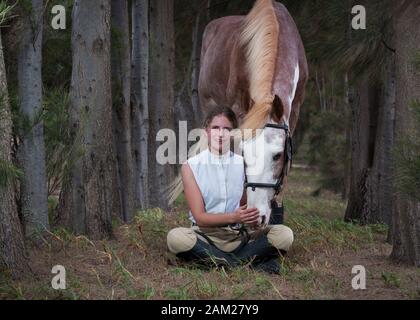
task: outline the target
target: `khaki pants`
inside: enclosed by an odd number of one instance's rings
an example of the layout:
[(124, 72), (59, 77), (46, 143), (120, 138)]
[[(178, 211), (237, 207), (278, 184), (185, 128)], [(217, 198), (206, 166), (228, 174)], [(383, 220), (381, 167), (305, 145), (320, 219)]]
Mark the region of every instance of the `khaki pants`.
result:
[[(205, 234), (220, 250), (227, 252), (233, 252), (240, 244), (242, 239), (240, 233), (227, 227), (201, 228), (194, 226), (190, 228), (185, 228), (181, 227), (170, 230), (167, 236), (167, 245), (169, 250), (174, 254), (189, 251), (194, 247), (198, 238), (203, 241), (208, 242), (205, 238), (195, 232), (195, 230)], [(270, 244), (279, 250), (288, 251), (292, 244), (294, 239), (292, 230), (288, 227), (283, 225), (270, 225), (263, 232), (267, 237)], [(249, 230), (250, 240), (251, 241), (261, 235), (262, 231), (255, 231)]]

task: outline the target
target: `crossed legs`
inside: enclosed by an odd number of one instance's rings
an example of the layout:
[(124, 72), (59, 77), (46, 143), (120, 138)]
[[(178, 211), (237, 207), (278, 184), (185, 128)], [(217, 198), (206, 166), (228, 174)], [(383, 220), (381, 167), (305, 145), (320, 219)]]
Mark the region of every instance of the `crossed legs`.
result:
[[(221, 265), (235, 266), (245, 261), (253, 261), (253, 265), (267, 271), (277, 273), (275, 269), (275, 264), (279, 255), (288, 251), (293, 243), (293, 232), (289, 227), (282, 225), (271, 225), (267, 234), (258, 237), (250, 242), (240, 249), (229, 252), (223, 251), (203, 239), (200, 239), (192, 228), (176, 228), (171, 230), (167, 236), (167, 243), (169, 251), (181, 258), (192, 261), (207, 262), (211, 261), (214, 264)], [(263, 269), (265, 265), (268, 266), (268, 270)]]

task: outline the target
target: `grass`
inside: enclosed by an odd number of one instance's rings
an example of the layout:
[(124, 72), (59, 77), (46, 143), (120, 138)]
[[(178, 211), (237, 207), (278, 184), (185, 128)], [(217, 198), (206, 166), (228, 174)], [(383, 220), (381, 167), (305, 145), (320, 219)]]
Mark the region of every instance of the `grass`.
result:
[[(166, 234), (171, 228), (189, 225), (185, 200), (182, 195), (177, 201), (171, 214), (157, 208), (139, 212), (131, 225), (116, 223), (115, 230), (116, 240), (92, 241), (83, 236), (77, 236), (61, 228), (52, 231), (44, 240), (44, 245), (31, 247), (29, 251), (34, 274), (20, 281), (12, 281), (6, 272), (0, 272), (0, 299), (163, 299), (271, 299), (388, 298), (395, 299), (402, 298), (415, 299), (419, 297), (420, 270), (393, 264), (388, 260), (390, 246), (385, 243), (387, 228), (382, 225), (360, 226), (342, 221), (346, 204), (340, 196), (322, 191), (318, 197), (311, 196), (317, 188), (318, 173), (311, 169), (293, 169), (290, 177), (285, 200), (286, 213), (285, 222), (295, 233), (295, 242), (287, 257), (280, 260), (282, 268), (281, 275), (277, 276), (253, 271), (246, 265), (229, 270), (223, 269), (204, 269), (194, 265), (179, 263), (168, 265), (168, 256), (166, 252)], [(358, 264), (366, 265), (367, 273), (367, 290), (362, 293), (351, 290), (352, 266)], [(67, 289), (59, 291), (51, 289), (51, 267), (57, 264), (65, 265), (67, 277)]]
[(188, 294), (190, 282), (189, 282), (184, 286), (176, 288), (171, 288), (166, 290), (165, 293), (165, 298), (175, 300), (186, 300), (190, 299), (190, 297), (189, 292)]
[(357, 250), (360, 244), (372, 243), (377, 235), (386, 235), (388, 228), (384, 225), (374, 225), (360, 226), (355, 224), (344, 222), (343, 216), (346, 206), (346, 202), (342, 200), (340, 196), (329, 193), (319, 197), (311, 196), (312, 191), (317, 188), (316, 182), (318, 178), (318, 174), (310, 170), (293, 170), (293, 176), (290, 180), (284, 202), (287, 218), (287, 223), (299, 238), (298, 245), (305, 250), (316, 247), (320, 247), (324, 248), (329, 247), (344, 249), (352, 249)]
[(386, 285), (386, 286), (390, 287), (394, 287), (399, 288), (400, 286), (400, 282), (401, 282), (398, 276), (398, 275), (393, 272), (382, 272), (381, 277)]

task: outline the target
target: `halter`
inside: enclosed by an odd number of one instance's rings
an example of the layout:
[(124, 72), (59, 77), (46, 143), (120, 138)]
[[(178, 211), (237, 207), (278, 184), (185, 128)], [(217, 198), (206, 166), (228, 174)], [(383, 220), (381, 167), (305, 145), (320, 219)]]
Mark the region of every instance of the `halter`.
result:
[(254, 191), (258, 188), (271, 188), (275, 190), (275, 192), (271, 202), (272, 206), (277, 195), (282, 191), (284, 178), (288, 174), (288, 170), (289, 162), (292, 166), (293, 149), (292, 138), (290, 135), (289, 128), (287, 124), (281, 125), (273, 124), (269, 123), (264, 126), (277, 129), (284, 130), (286, 134), (286, 139), (284, 157), (284, 161), (282, 170), (276, 182), (276, 183), (252, 183), (247, 182), (247, 178), (245, 175), (245, 188), (252, 188), (252, 191)]

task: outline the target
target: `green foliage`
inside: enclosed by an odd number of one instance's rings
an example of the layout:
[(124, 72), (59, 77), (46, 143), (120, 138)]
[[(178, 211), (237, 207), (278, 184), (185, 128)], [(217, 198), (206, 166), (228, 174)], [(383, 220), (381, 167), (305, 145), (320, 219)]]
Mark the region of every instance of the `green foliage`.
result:
[(46, 162), (49, 196), (57, 191), (69, 176), (71, 171), (79, 160), (83, 157), (85, 150), (83, 140), (83, 135), (86, 126), (88, 114), (84, 108), (80, 113), (80, 121), (77, 126), (70, 127), (70, 120), (69, 111), (70, 101), (68, 93), (59, 89), (52, 89), (44, 94), (44, 110), (42, 118), (44, 125), (44, 134), (46, 153)]
[(191, 298), (188, 292), (188, 288), (187, 285), (191, 284), (189, 283), (185, 286), (184, 286), (176, 288), (172, 288), (165, 291), (165, 298), (169, 299), (178, 300), (187, 300)]
[(30, 134), (34, 127), (42, 123), (44, 116), (44, 109), (40, 108), (31, 116), (23, 113), (20, 109), (20, 101), (18, 93), (16, 87), (11, 86), (9, 89), (9, 99), (13, 125), (12, 130), (14, 136), (20, 140), (24, 137)]
[(293, 280), (303, 282), (307, 284), (313, 282), (316, 278), (317, 276), (315, 272), (316, 271), (309, 267), (304, 267), (290, 275)]
[[(7, 160), (2, 158), (3, 151), (0, 145), (0, 187), (5, 187), (13, 183), (17, 179), (23, 178), (23, 171), (18, 168), (11, 162)], [(0, 95), (0, 122), (5, 122), (4, 114), (7, 118), (7, 112), (8, 114), (7, 108), (5, 111), (6, 104), (4, 103), (5, 97), (4, 95)], [(3, 130), (3, 126), (0, 125), (0, 135), (4, 134)]]
[(387, 226), (380, 224), (374, 225), (360, 226), (350, 223), (344, 222), (341, 218), (331, 219), (323, 218), (315, 215), (307, 216), (298, 213), (294, 213), (289, 219), (288, 224), (301, 238), (299, 243), (296, 246), (304, 249), (309, 247), (313, 248), (317, 247), (322, 248), (335, 248), (336, 250), (340, 250), (346, 248), (357, 250), (362, 242), (367, 243), (372, 243), (377, 235), (385, 235), (387, 231)]
[(400, 278), (393, 272), (382, 272), (381, 277), (385, 284), (389, 287), (396, 287), (396, 288), (400, 287)]
[(165, 213), (159, 208), (150, 209), (143, 211), (139, 212), (134, 218), (135, 223), (141, 225), (144, 232), (152, 235), (161, 234), (165, 234), (169, 231), (167, 227), (162, 223), (163, 219)]
[(343, 250), (357, 250), (364, 246), (372, 244), (378, 237), (382, 238), (386, 236), (387, 232), (387, 226), (380, 224), (361, 226), (343, 221), (342, 217), (346, 208), (346, 201), (342, 200), (339, 196), (331, 194), (324, 194), (319, 197), (313, 197), (309, 196), (317, 189), (317, 178), (318, 174), (312, 170), (304, 170), (297, 168), (291, 172), (292, 176), (287, 187), (289, 191), (284, 200), (284, 205), (286, 209), (286, 217), (285, 222), (294, 232), (297, 235), (294, 247), (295, 252), (305, 251), (306, 252), (314, 252), (318, 249), (329, 250), (333, 248), (336, 252)]
[(143, 299), (147, 300), (151, 300), (155, 295), (156, 294), (155, 290), (152, 286), (148, 285), (146, 285), (143, 291), (142, 295)]
[(2, 0), (0, 2), (0, 26), (2, 25), (10, 19), (14, 17), (11, 14), (12, 11), (16, 4), (15, 4), (12, 6), (8, 5), (6, 1)]
[(23, 172), (13, 164), (8, 161), (1, 159), (0, 160), (0, 187), (4, 187), (11, 183), (17, 179), (19, 179), (23, 177)]
[(52, 223), (54, 219), (54, 215), (55, 211), (57, 208), (59, 203), (59, 199), (58, 196), (49, 196), (48, 199), (48, 214), (50, 223)]
[(68, 94), (58, 89), (52, 89), (45, 92), (43, 98), (43, 107), (34, 115), (31, 120), (29, 116), (22, 113), (19, 106), (20, 105), (17, 93), (12, 88), (10, 98), (10, 103), (12, 112), (13, 124), (13, 135), (20, 140), (31, 132), (33, 128), (41, 123), (44, 125), (44, 136), (46, 152), (46, 161), (49, 195), (58, 187), (62, 180), (65, 173), (65, 169), (69, 167), (68, 163), (72, 161), (73, 148), (70, 140), (68, 111), (69, 99)]
[(410, 110), (414, 124), (413, 128), (407, 127), (407, 131), (404, 136), (397, 141), (394, 154), (394, 167), (395, 171), (394, 178), (395, 185), (399, 193), (401, 194), (420, 201), (420, 141), (418, 138), (420, 135), (420, 100), (416, 100), (411, 103)]
[(44, 97), (44, 134), (46, 158), (46, 165), (48, 180), (48, 190), (50, 195), (60, 186), (65, 173), (65, 169), (69, 169), (67, 165), (70, 160), (71, 162), (71, 142), (69, 130), (69, 116), (68, 112), (69, 100), (68, 94), (52, 88), (51, 90), (47, 91)]
[(52, 21), (54, 15), (51, 14), (51, 10), (54, 5), (63, 5), (66, 10), (66, 30), (56, 30), (52, 29), (51, 24), (47, 24), (48, 28), (44, 28), (43, 41), (43, 67), (43, 83), (47, 91), (51, 88), (56, 88), (59, 90), (68, 90), (70, 85), (72, 68), (71, 29), (72, 31), (71, 24), (72, 20), (71, 17), (73, 1), (71, 0), (56, 0), (47, 2), (45, 11), (47, 16), (45, 18), (46, 21)]
[[(82, 120), (76, 132), (70, 132), (68, 111), (69, 103), (68, 89), (70, 85), (72, 66), (71, 33), (71, 16), (73, 1), (69, 0), (54, 0), (46, 2), (45, 15), (45, 21), (52, 21), (51, 9), (55, 4), (64, 5), (66, 10), (66, 30), (53, 30), (48, 23), (44, 29), (43, 39), (43, 84), (45, 89), (43, 99), (43, 107), (31, 118), (21, 113), (17, 89), (13, 76), (17, 71), (14, 66), (9, 67), (12, 79), (9, 88), (13, 122), (13, 133), (17, 140), (30, 133), (33, 127), (43, 122), (46, 153), (46, 161), (49, 196), (57, 191), (75, 163), (83, 155), (83, 148), (80, 135), (83, 131), (86, 115), (82, 113)], [(19, 1), (19, 14), (30, 15), (32, 11), (31, 1)], [(4, 1), (0, 1), (0, 20), (3, 15)]]
[(346, 128), (347, 124), (342, 112), (336, 111), (327, 111), (319, 113), (312, 117), (312, 122), (308, 133), (309, 147), (307, 156), (311, 164), (315, 164), (319, 166), (322, 175), (319, 180), (321, 188), (338, 192), (342, 191), (345, 184), (346, 164), (350, 161), (348, 151), (348, 147), (346, 139)]
[[(344, 222), (341, 217), (345, 209), (345, 202), (337, 197), (310, 197), (311, 193), (316, 186), (315, 177), (317, 173), (307, 168), (295, 168), (289, 184), (286, 205), (286, 224), (291, 227), (295, 235), (295, 241), (287, 257), (280, 258), (282, 274), (278, 276), (254, 271), (246, 265), (229, 270), (220, 269), (204, 270), (197, 269), (189, 264), (184, 268), (168, 265), (166, 260), (160, 258), (165, 247), (166, 234), (154, 233), (152, 226), (160, 222), (167, 230), (179, 224), (174, 221), (174, 215), (160, 214), (152, 211), (146, 212), (142, 225), (150, 224), (142, 233), (159, 246), (147, 246), (148, 255), (137, 254), (127, 242), (129, 234), (116, 232), (118, 240), (91, 241), (85, 237), (72, 234), (64, 229), (55, 230), (51, 235), (53, 240), (52, 247), (39, 248), (31, 255), (33, 262), (44, 276), (30, 278), (14, 283), (6, 272), (0, 272), (0, 299), (159, 299), (325, 299), (355, 299), (360, 298), (349, 286), (349, 273), (355, 261), (366, 260), (370, 291), (374, 292), (373, 298), (396, 297), (419, 298), (419, 292), (417, 286), (419, 273), (407, 266), (392, 264), (387, 258), (388, 247), (384, 242), (386, 235), (386, 227), (382, 225), (372, 226), (360, 226)], [(51, 267), (49, 261), (61, 261), (68, 271), (68, 289), (61, 291), (53, 290), (49, 284)], [(122, 228), (139, 228), (131, 224)], [(76, 255), (78, 263), (72, 263)], [(369, 259), (373, 253), (376, 259)]]
[(67, 91), (59, 88), (52, 88), (44, 92), (43, 101), (43, 107), (31, 118), (20, 111), (20, 102), (15, 88), (10, 89), (10, 104), (12, 112), (13, 126), (13, 134), (19, 141), (23, 137), (31, 133), (32, 129), (43, 122), (46, 159), (46, 164), (48, 188), (48, 194), (51, 195), (57, 191), (67, 177), (74, 166), (77, 160), (81, 158), (84, 152), (82, 141), (82, 136), (86, 122), (87, 115), (86, 111), (81, 112), (81, 119), (78, 127), (70, 131), (70, 125), (69, 110), (70, 100)]
[[(364, 73), (370, 67), (379, 65), (384, 57), (385, 47), (383, 43), (385, 30), (389, 22), (391, 1), (373, 0), (361, 0), (357, 4), (365, 6), (367, 13), (367, 26), (366, 30), (353, 30), (351, 27), (351, 20), (354, 16), (350, 14), (354, 3), (350, 1), (335, 0), (311, 1), (302, 1), (302, 8), (296, 19), (298, 27), (302, 35), (309, 60), (313, 62), (327, 63), (337, 69), (344, 70), (351, 70), (356, 73)], [(373, 71), (379, 68), (368, 70)]]
[[(365, 6), (367, 13), (367, 30), (355, 30), (351, 27), (352, 17), (351, 10), (356, 3), (351, 1), (333, 0), (324, 0), (318, 1), (302, 0), (297, 4), (293, 4), (286, 0), (286, 5), (290, 10), (302, 37), (309, 64), (310, 76), (304, 105), (300, 114), (298, 130), (298, 136), (305, 136), (300, 132), (305, 130), (308, 141), (309, 149), (305, 159), (318, 166), (321, 171), (320, 188), (316, 193), (323, 189), (327, 189), (344, 194), (346, 170), (350, 162), (350, 146), (348, 137), (350, 113), (350, 108), (345, 102), (348, 89), (363, 75), (379, 76), (383, 69), (376, 66), (382, 65), (389, 51), (387, 47), (392, 47), (392, 42), (387, 37), (392, 11), (390, 7), (392, 1), (368, 0), (361, 0), (357, 4)], [(342, 81), (344, 73), (348, 75), (347, 83)]]
[(203, 279), (196, 281), (196, 289), (201, 298), (212, 298), (217, 297), (218, 293), (219, 293), (218, 290), (217, 285), (213, 283)]

